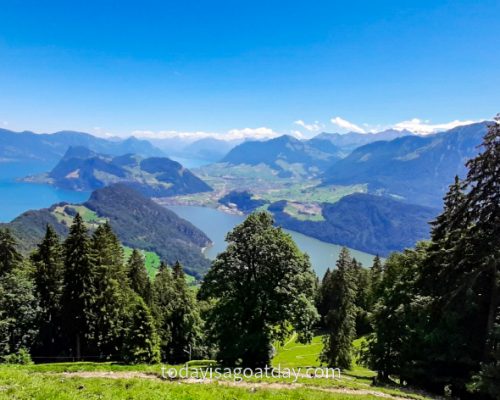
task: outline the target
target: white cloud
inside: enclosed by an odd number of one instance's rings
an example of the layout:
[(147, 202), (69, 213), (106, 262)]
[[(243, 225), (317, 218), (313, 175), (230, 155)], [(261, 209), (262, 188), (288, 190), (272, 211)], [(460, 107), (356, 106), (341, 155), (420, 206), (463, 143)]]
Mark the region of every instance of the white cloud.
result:
[(393, 129), (400, 130), (408, 130), (415, 133), (422, 135), (426, 135), (436, 133), (436, 132), (448, 130), (460, 126), (467, 125), (480, 121), (466, 120), (462, 121), (456, 120), (446, 123), (436, 124), (431, 124), (429, 120), (422, 120), (418, 118), (413, 118), (413, 119), (400, 122), (393, 125)]
[(158, 139), (179, 138), (187, 140), (196, 140), (209, 137), (215, 138), (221, 140), (228, 140), (261, 139), (267, 139), (280, 136), (280, 134), (267, 127), (260, 127), (256, 128), (252, 128), (232, 129), (224, 133), (200, 131), (178, 131), (174, 130), (162, 131), (140, 130), (136, 130), (132, 132), (133, 136), (151, 139)]
[(294, 124), (301, 126), (305, 129), (310, 132), (317, 132), (321, 130), (324, 126), (317, 121), (311, 124), (307, 124), (302, 120), (299, 119), (299, 120), (294, 121)]
[(342, 118), (337, 116), (338, 117), (333, 118), (330, 120), (332, 124), (336, 125), (339, 127), (348, 131), (360, 133), (366, 133), (365, 129), (357, 125)]
[(111, 138), (117, 136), (112, 133), (107, 131), (103, 128), (98, 126), (92, 128), (94, 135), (105, 138)]

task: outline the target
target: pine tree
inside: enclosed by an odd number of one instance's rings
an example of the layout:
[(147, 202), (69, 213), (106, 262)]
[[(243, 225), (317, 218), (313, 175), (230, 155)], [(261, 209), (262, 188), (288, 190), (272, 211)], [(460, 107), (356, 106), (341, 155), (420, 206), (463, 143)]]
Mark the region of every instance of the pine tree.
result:
[(171, 315), (170, 314), (171, 340), (167, 347), (168, 360), (173, 363), (177, 363), (187, 361), (192, 354), (197, 352), (201, 344), (201, 320), (196, 300), (194, 294), (187, 284), (182, 265), (177, 261), (173, 268), (173, 282), (174, 294)]
[(43, 240), (38, 246), (31, 258), (34, 268), (34, 280), (36, 293), (39, 300), (40, 308), (40, 331), (36, 350), (37, 354), (51, 356), (57, 355), (61, 348), (61, 304), (63, 287), (64, 265), (64, 258), (63, 249), (58, 236), (52, 226), (47, 225), (45, 236)]
[(169, 355), (169, 348), (172, 338), (172, 322), (171, 318), (173, 311), (173, 305), (176, 295), (174, 285), (174, 281), (171, 270), (166, 264), (162, 262), (158, 272), (153, 283), (152, 291), (153, 303), (152, 311), (154, 316), (160, 341), (161, 360), (166, 360)]
[(474, 257), (479, 269), (478, 273), (487, 275), (489, 301), (486, 322), (486, 333), (488, 337), (485, 346), (484, 358), (488, 358), (494, 347), (493, 330), (496, 315), (500, 306), (500, 291), (499, 287), (500, 275), (500, 113), (493, 122), (489, 124), (488, 131), (483, 140), (481, 153), (466, 164), (469, 170), (465, 183), (468, 190), (466, 197), (467, 211), (465, 215), (468, 225), (472, 226), (469, 240), (474, 244)]
[(94, 309), (96, 296), (95, 287), (95, 267), (88, 235), (83, 221), (80, 215), (76, 214), (64, 245), (65, 256), (64, 287), (62, 299), (64, 330), (70, 342), (69, 344), (73, 355), (80, 360), (82, 349), (87, 355), (90, 350), (89, 345), (94, 333), (92, 327), (95, 320)]
[(316, 306), (321, 318), (320, 323), (321, 328), (326, 328), (326, 317), (328, 313), (333, 300), (332, 299), (333, 294), (332, 289), (332, 271), (328, 267), (322, 279), (319, 289), (318, 300), (317, 298)]
[(383, 277), (383, 265), (380, 258), (377, 254), (373, 260), (373, 264), (370, 270), (369, 274), (370, 286), (370, 304), (373, 305), (379, 297), (379, 290)]
[(490, 124), (479, 154), (467, 163), (469, 171), (463, 183), (456, 177), (444, 200), (444, 211), (433, 223), (432, 242), (418, 287), (421, 296), (432, 299), (428, 307), (428, 322), (424, 330), (429, 341), (423, 344), (429, 351), (417, 355), (414, 362), (423, 364), (422, 370), (426, 371), (425, 377), (420, 378), (422, 382), (435, 383), (437, 392), (443, 392), (445, 381), (452, 381), (451, 391), (454, 396), (465, 396), (471, 375), (479, 369), (481, 363), (489, 363), (495, 344), (492, 333), (495, 316), (499, 309), (500, 216), (500, 125), (496, 122)]
[(128, 264), (128, 275), (130, 286), (136, 293), (142, 297), (146, 304), (151, 304), (151, 284), (145, 265), (144, 259), (142, 255), (138, 249), (134, 249), (129, 259)]
[(355, 331), (358, 336), (363, 336), (371, 331), (369, 316), (371, 309), (371, 297), (370, 274), (370, 270), (364, 268), (361, 263), (357, 262), (357, 260), (353, 259), (353, 263), (356, 273), (355, 279), (356, 287), (355, 305), (357, 309)]
[(122, 346), (123, 327), (126, 311), (126, 292), (129, 287), (123, 262), (123, 250), (118, 239), (112, 230), (110, 225), (107, 223), (98, 227), (92, 237), (92, 244), (93, 258), (96, 265), (95, 270), (95, 302), (93, 308), (94, 319), (93, 324), (93, 339), (101, 356), (108, 358), (114, 357)]
[(141, 297), (133, 292), (129, 304), (128, 317), (126, 323), (127, 329), (122, 354), (125, 361), (129, 363), (156, 363), (160, 362), (160, 354), (159, 339), (157, 334), (154, 320), (149, 309)]
[(331, 273), (332, 302), (329, 306), (329, 310), (326, 319), (328, 333), (324, 340), (324, 349), (321, 355), (321, 360), (330, 366), (348, 369), (351, 367), (352, 359), (352, 342), (355, 337), (355, 325), (357, 309), (355, 304), (357, 291), (356, 283), (357, 269), (357, 265), (353, 263), (348, 250), (344, 247), (341, 251), (336, 264), (336, 269)]
[(16, 240), (8, 229), (0, 229), (0, 276), (5, 274), (11, 271), (18, 266), (22, 262), (22, 258), (16, 248)]
[[(369, 343), (368, 354), (364, 354), (369, 366), (378, 373), (378, 381), (389, 381), (391, 375), (399, 376), (401, 380), (409, 380), (416, 378), (410, 374), (421, 373), (420, 366), (415, 360), (422, 352), (422, 341), (426, 333), (419, 329), (419, 311), (425, 301), (423, 297), (419, 296), (416, 285), (421, 273), (422, 266), (427, 257), (428, 245), (424, 243), (418, 243), (415, 250), (406, 250), (402, 253), (392, 253), (385, 263), (383, 277), (378, 289), (378, 299), (373, 309), (372, 322), (374, 333), (369, 336)], [(423, 319), (427, 320), (425, 313)]]

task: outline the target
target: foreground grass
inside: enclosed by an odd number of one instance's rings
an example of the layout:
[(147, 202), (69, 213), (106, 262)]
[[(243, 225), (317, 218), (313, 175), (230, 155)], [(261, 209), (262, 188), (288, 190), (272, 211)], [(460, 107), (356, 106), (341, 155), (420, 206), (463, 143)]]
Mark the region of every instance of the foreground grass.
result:
[[(0, 399), (154, 399), (204, 399), (208, 400), (231, 399), (300, 399), (304, 400), (341, 399), (378, 399), (382, 397), (398, 400), (405, 398), (423, 400), (428, 398), (420, 394), (408, 392), (398, 388), (377, 387), (372, 385), (373, 372), (354, 361), (352, 370), (342, 371), (341, 378), (322, 378), (307, 376), (305, 367), (320, 367), (319, 355), (323, 346), (321, 336), (316, 336), (310, 344), (301, 344), (296, 341), (296, 336), (292, 336), (283, 346), (279, 346), (273, 361), (273, 367), (301, 369), (301, 375), (296, 379), (283, 376), (255, 378), (244, 378), (233, 375), (214, 380), (203, 381), (199, 380), (162, 380), (162, 365), (125, 365), (113, 363), (97, 363), (83, 362), (40, 364), (26, 366), (0, 365)], [(360, 348), (363, 339), (358, 339), (354, 344), (354, 348)], [(167, 366), (179, 370), (184, 366)]]
[[(0, 399), (180, 399), (299, 399), (307, 400), (320, 399), (378, 399), (382, 396), (387, 398), (400, 399), (407, 398), (424, 399), (424, 397), (392, 389), (371, 387), (365, 383), (358, 382), (352, 378), (346, 378), (341, 380), (300, 378), (295, 384), (281, 378), (246, 379), (238, 384), (232, 379), (198, 383), (179, 381), (160, 380), (160, 366), (122, 366), (105, 363), (100, 364), (90, 363), (65, 363), (61, 364), (26, 366), (0, 366)], [(104, 371), (114, 371), (107, 377), (101, 376)]]
[[(191, 399), (213, 400), (226, 399), (294, 399), (312, 400), (333, 399), (360, 399), (359, 395), (339, 393), (332, 397), (332, 393), (324, 393), (309, 389), (301, 388), (290, 390), (266, 389), (243, 387), (231, 387), (215, 384), (187, 384), (171, 383), (158, 380), (142, 379), (138, 378), (122, 379), (91, 378), (69, 377), (62, 375), (33, 372), (25, 368), (7, 367), (0, 367), (0, 399), (41, 399), (45, 400), (60, 399), (157, 399), (174, 399), (178, 400)], [(366, 395), (362, 399), (376, 399), (376, 396)]]

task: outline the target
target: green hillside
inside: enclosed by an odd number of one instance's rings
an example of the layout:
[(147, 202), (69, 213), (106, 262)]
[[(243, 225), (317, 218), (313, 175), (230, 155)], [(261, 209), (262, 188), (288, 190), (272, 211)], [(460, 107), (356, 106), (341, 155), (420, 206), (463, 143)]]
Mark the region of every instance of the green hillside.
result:
[(92, 231), (108, 219), (121, 242), (126, 246), (143, 250), (150, 267), (150, 274), (153, 275), (154, 267), (160, 264), (157, 260), (161, 259), (172, 265), (178, 260), (185, 266), (186, 273), (199, 278), (208, 268), (210, 262), (201, 254), (201, 249), (211, 242), (205, 234), (188, 222), (179, 217), (173, 212), (157, 204), (128, 187), (121, 185), (115, 185), (94, 192), (88, 202), (81, 204), (68, 204), (64, 203), (56, 204), (47, 209), (27, 211), (9, 223), (0, 224), (0, 227), (8, 227), (16, 238), (23, 253), (29, 253), (43, 238), (47, 224), (52, 225), (58, 234), (65, 237), (76, 213), (80, 213), (88, 228)]

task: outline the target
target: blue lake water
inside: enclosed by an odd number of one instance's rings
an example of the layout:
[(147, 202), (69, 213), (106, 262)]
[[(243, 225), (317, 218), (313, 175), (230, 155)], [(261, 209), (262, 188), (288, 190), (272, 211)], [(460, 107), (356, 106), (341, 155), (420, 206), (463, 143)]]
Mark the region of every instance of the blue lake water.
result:
[[(169, 206), (169, 208), (181, 217), (187, 220), (207, 234), (214, 245), (205, 251), (205, 255), (211, 259), (215, 258), (217, 254), (225, 250), (226, 246), (225, 237), (227, 233), (244, 220), (243, 216), (229, 214), (212, 208), (196, 206)], [(327, 268), (333, 269), (342, 246), (321, 241), (294, 231), (284, 230), (290, 234), (301, 250), (309, 255), (312, 264), (316, 273), (319, 277), (323, 276)], [(366, 267), (372, 266), (374, 256), (360, 251), (350, 249), (351, 254)]]
[[(40, 209), (59, 202), (81, 203), (87, 200), (90, 194), (89, 192), (77, 192), (59, 189), (48, 185), (24, 183), (16, 181), (19, 178), (49, 170), (54, 166), (46, 165), (21, 163), (0, 163), (0, 222), (9, 222), (21, 213), (31, 209)], [(225, 235), (243, 220), (243, 216), (228, 214), (212, 208), (192, 206), (174, 206), (168, 207), (180, 216), (192, 223), (208, 235), (214, 245), (205, 251), (207, 257), (212, 259), (226, 248)], [(313, 266), (317, 274), (321, 277), (328, 268), (333, 268), (340, 252), (341, 246), (324, 242), (296, 232), (287, 230), (301, 250), (309, 254)], [(372, 266), (373, 255), (351, 249), (351, 254), (365, 266)], [(201, 160), (193, 160), (189, 163), (192, 167), (203, 165)]]
[(91, 193), (85, 192), (77, 192), (59, 189), (48, 185), (17, 182), (16, 179), (29, 175), (47, 171), (51, 169), (53, 165), (47, 165), (24, 163), (0, 163), (0, 222), (9, 222), (23, 212), (32, 209), (38, 209), (47, 207), (55, 203), (64, 201), (76, 203), (86, 201)]

